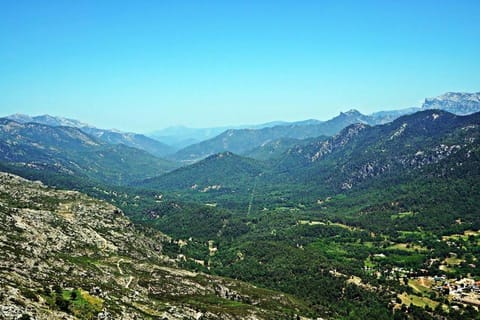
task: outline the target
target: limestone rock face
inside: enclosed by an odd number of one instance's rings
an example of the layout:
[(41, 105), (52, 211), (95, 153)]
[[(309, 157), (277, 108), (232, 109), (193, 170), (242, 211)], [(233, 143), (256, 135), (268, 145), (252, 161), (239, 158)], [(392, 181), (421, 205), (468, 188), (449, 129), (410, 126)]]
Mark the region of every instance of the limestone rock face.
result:
[(434, 98), (426, 98), (422, 106), (422, 109), (439, 109), (443, 110), (459, 115), (465, 115), (473, 113), (480, 111), (480, 92), (474, 93), (449, 92)]

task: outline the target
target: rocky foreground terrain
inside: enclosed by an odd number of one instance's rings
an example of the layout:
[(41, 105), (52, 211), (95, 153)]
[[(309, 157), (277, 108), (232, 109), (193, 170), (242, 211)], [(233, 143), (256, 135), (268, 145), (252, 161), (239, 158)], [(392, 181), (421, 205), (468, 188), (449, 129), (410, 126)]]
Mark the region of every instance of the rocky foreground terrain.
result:
[(182, 270), (176, 267), (176, 261), (162, 255), (162, 244), (171, 241), (168, 237), (156, 231), (138, 229), (114, 206), (88, 197), (78, 192), (51, 189), (38, 182), (32, 182), (11, 174), (0, 173), (0, 319), (287, 319), (296, 318), (296, 314), (305, 314), (309, 311), (303, 304), (287, 295), (255, 287), (238, 281)]

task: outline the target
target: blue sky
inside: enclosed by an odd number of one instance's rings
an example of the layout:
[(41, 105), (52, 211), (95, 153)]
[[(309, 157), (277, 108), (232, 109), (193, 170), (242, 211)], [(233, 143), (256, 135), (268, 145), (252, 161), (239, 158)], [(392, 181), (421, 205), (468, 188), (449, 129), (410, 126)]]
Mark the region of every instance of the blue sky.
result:
[(480, 1), (445, 0), (363, 1), (161, 1), (23, 1), (0, 0), (0, 116), (14, 113), (49, 114), (75, 118), (100, 127), (146, 132), (173, 125), (202, 127), (256, 123), (278, 120), (327, 119), (352, 107), (365, 113), (420, 105), (424, 98), (441, 94), (447, 91), (480, 91)]

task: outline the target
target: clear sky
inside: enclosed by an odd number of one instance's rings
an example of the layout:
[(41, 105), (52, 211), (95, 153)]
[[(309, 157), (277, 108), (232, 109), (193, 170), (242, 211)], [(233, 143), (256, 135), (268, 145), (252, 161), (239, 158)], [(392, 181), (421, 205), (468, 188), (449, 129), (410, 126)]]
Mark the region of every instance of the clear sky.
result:
[(355, 107), (363, 113), (421, 105), (422, 99), (449, 91), (480, 92), (480, 1), (449, 0), (307, 1), (228, 1), (113, 0), (75, 1), (0, 0), (0, 117), (11, 113), (48, 114), (73, 118), (101, 127), (143, 132), (174, 125), (201, 127), (258, 123), (276, 120), (328, 119), (342, 111)]

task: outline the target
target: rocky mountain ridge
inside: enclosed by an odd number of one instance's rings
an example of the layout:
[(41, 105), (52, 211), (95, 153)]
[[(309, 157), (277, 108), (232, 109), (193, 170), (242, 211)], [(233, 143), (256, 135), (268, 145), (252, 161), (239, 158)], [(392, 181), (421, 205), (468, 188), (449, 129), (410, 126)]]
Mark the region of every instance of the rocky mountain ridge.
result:
[(188, 163), (202, 159), (212, 154), (225, 151), (229, 151), (239, 154), (267, 154), (259, 150), (253, 153), (254, 149), (281, 139), (304, 139), (322, 136), (332, 136), (350, 124), (361, 123), (372, 125), (384, 124), (392, 121), (401, 116), (429, 109), (438, 109), (461, 115), (466, 115), (480, 111), (480, 93), (449, 92), (437, 97), (431, 98), (426, 98), (421, 107), (376, 112), (366, 116), (354, 108), (326, 121), (321, 121), (312, 119), (303, 121), (291, 122), (276, 121), (259, 125), (203, 128), (171, 127), (151, 133), (149, 137), (141, 134), (124, 132), (117, 130), (111, 130), (99, 129), (77, 120), (46, 115), (32, 117), (27, 115), (19, 114), (10, 115), (6, 118), (22, 123), (33, 122), (53, 126), (66, 126), (78, 128), (88, 134), (93, 136), (106, 143), (115, 145), (121, 144), (143, 150), (159, 157), (168, 156), (172, 160)]
[(231, 129), (224, 132), (216, 137), (185, 148), (175, 153), (171, 158), (186, 162), (195, 161), (216, 153), (228, 151), (238, 154), (246, 154), (263, 145), (282, 139), (305, 139), (322, 136), (330, 136), (336, 134), (347, 125), (355, 123), (367, 123), (368, 118), (356, 110), (351, 110), (344, 113), (343, 112), (333, 119), (324, 122), (316, 121), (309, 121), (290, 124), (284, 124), (272, 127), (257, 129)]
[(284, 167), (298, 168), (294, 175), (299, 179), (316, 176), (315, 181), (322, 181), (335, 184), (343, 189), (349, 189), (370, 178), (386, 175), (401, 175), (403, 171), (419, 170), (426, 166), (435, 164), (457, 154), (461, 157), (466, 157), (473, 152), (477, 152), (480, 123), (480, 113), (467, 116), (457, 116), (444, 111), (434, 110), (427, 110), (410, 115), (404, 116), (388, 124), (370, 127), (364, 124), (357, 124), (349, 126), (333, 137), (325, 141), (315, 141), (309, 144), (295, 147), (289, 150), (283, 162), (287, 163)]
[(126, 146), (122, 144), (112, 145), (104, 142), (74, 127), (56, 127), (34, 123), (20, 123), (4, 118), (0, 118), (0, 162), (37, 170), (48, 170), (72, 176), (89, 178), (103, 183), (118, 184), (124, 184), (133, 180), (155, 176), (174, 168), (175, 165), (167, 161), (156, 157), (144, 151)]
[(56, 127), (70, 127), (77, 128), (89, 135), (93, 136), (106, 143), (114, 145), (121, 144), (148, 152), (157, 157), (162, 157), (173, 152), (173, 148), (165, 144), (141, 134), (120, 131), (112, 129), (113, 130), (100, 129), (77, 120), (66, 118), (47, 115), (36, 116), (32, 116), (21, 114), (15, 114), (5, 117), (8, 119), (23, 123), (36, 123)]
[(214, 153), (229, 151), (243, 155), (266, 154), (260, 151), (252, 152), (255, 148), (283, 139), (304, 139), (322, 136), (333, 136), (349, 125), (358, 123), (367, 124), (371, 126), (388, 123), (402, 116), (429, 109), (438, 109), (459, 115), (466, 115), (480, 111), (480, 93), (447, 93), (435, 98), (427, 98), (421, 107), (377, 112), (366, 116), (355, 109), (340, 113), (338, 116), (326, 121), (310, 120), (291, 123), (283, 123), (272, 127), (257, 129), (229, 129), (215, 137), (187, 147), (176, 152), (171, 158), (187, 162), (196, 161)]
[(473, 113), (480, 111), (480, 92), (474, 93), (449, 92), (444, 94), (437, 97), (425, 99), (421, 109), (439, 109), (453, 113), (459, 115), (465, 115)]

